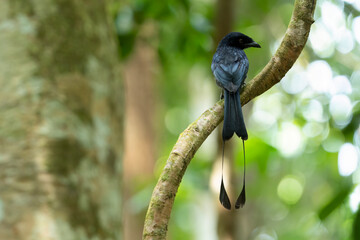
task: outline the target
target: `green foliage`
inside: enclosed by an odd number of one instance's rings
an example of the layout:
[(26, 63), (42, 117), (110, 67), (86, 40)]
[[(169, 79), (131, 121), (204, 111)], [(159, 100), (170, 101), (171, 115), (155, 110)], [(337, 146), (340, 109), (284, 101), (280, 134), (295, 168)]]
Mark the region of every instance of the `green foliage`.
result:
[(351, 185), (349, 184), (346, 185), (341, 187), (338, 192), (334, 194), (334, 196), (329, 202), (329, 203), (324, 206), (320, 211), (318, 215), (319, 215), (320, 220), (324, 221), (328, 216), (342, 204), (343, 204), (348, 197), (352, 190), (353, 190)]
[(353, 225), (353, 239), (355, 240), (360, 239), (360, 207), (355, 216), (355, 217)]

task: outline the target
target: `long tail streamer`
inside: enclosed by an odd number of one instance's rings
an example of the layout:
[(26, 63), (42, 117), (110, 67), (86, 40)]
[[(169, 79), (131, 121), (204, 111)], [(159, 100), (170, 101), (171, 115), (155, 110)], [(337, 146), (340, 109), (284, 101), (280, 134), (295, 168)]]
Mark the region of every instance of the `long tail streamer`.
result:
[(231, 209), (231, 205), (230, 200), (226, 191), (223, 180), (223, 173), (224, 157), (225, 141), (223, 141), (222, 150), (222, 170), (221, 183), (220, 194), (219, 199), (221, 203), (225, 208), (229, 210)]
[(244, 163), (243, 176), (243, 187), (241, 192), (236, 202), (235, 207), (237, 209), (242, 208), (244, 205), (246, 201), (245, 188), (245, 146), (244, 141), (242, 138), (243, 146)]

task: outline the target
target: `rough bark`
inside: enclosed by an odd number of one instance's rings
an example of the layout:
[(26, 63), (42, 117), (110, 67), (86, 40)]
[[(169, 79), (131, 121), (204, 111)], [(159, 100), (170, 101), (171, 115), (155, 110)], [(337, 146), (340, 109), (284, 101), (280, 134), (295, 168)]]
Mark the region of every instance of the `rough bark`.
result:
[[(187, 167), (197, 150), (210, 133), (218, 126), (223, 119), (223, 101), (219, 101), (212, 107), (206, 111), (181, 134), (177, 142), (171, 152), (164, 169), (153, 192), (145, 221), (143, 236), (144, 239), (166, 239), (167, 228), (173, 204), (179, 185)], [(314, 21), (313, 16), (316, 4), (316, 0), (296, 0), (291, 20), (282, 42), (275, 54), (262, 71), (246, 85), (241, 95), (241, 101), (244, 105), (252, 99), (266, 91), (281, 80), (297, 59), (306, 43), (310, 30), (311, 25)]]
[(122, 88), (117, 67), (117, 47), (115, 43), (110, 19), (106, 11), (105, 1), (55, 0), (3, 0), (0, 9), (0, 157), (0, 239), (15, 240), (34, 239), (38, 240), (51, 239), (121, 239), (122, 231), (121, 208), (121, 199), (122, 125)]

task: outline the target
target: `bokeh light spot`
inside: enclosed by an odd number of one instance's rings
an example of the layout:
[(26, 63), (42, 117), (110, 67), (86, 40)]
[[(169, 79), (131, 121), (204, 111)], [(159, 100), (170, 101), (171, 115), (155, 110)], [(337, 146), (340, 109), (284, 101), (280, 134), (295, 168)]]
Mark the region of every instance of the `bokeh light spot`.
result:
[(345, 137), (344, 137), (342, 132), (336, 129), (332, 129), (329, 134), (327, 138), (323, 141), (322, 145), (325, 151), (330, 152), (338, 152), (340, 148), (344, 143), (345, 141)]
[(352, 33), (351, 31), (345, 28), (340, 29), (342, 30), (337, 30), (340, 32), (336, 35), (336, 39), (337, 45), (336, 47), (338, 51), (344, 54), (346, 54), (352, 51), (355, 45)]
[(323, 111), (323, 107), (321, 103), (317, 100), (313, 99), (314, 100), (310, 100), (308, 104), (304, 107), (303, 114), (304, 118), (308, 121), (324, 122)]
[(282, 87), (287, 93), (292, 94), (297, 94), (303, 91), (306, 87), (308, 83), (304, 69), (297, 65), (294, 66), (294, 67), (289, 70), (289, 71), (281, 81), (280, 83)]
[(303, 130), (303, 132), (306, 136), (311, 138), (320, 135), (324, 130), (324, 128), (322, 124), (321, 123), (313, 122), (309, 122), (307, 123), (306, 123), (302, 130)]
[(283, 178), (280, 182), (277, 189), (277, 193), (280, 199), (286, 203), (290, 205), (296, 204), (299, 200), (302, 195), (303, 191), (303, 187), (301, 183), (296, 176), (290, 175), (288, 175)]
[(359, 150), (360, 148), (360, 125), (354, 133), (354, 137), (353, 137), (355, 145), (356, 145)]
[(261, 227), (254, 229), (254, 230), (251, 235), (255, 236), (254, 237), (250, 239), (259, 240), (277, 240), (278, 238), (277, 234), (274, 229), (272, 229), (268, 227)]
[(276, 239), (271, 236), (267, 234), (263, 233), (260, 233), (262, 234), (257, 235), (255, 239), (256, 240), (274, 240)]
[(309, 39), (312, 47), (314, 51), (318, 56), (322, 58), (326, 58), (332, 56), (335, 50), (335, 43), (333, 38), (322, 23), (321, 18), (314, 23), (310, 32)]
[(360, 11), (360, 1), (359, 0), (355, 0), (352, 5), (359, 11)]
[(168, 130), (173, 134), (177, 135), (183, 131), (187, 126), (189, 122), (188, 113), (185, 109), (179, 108), (173, 108), (168, 111), (167, 112), (165, 116), (165, 125)]
[(309, 64), (307, 70), (307, 77), (310, 85), (315, 92), (322, 93), (327, 93), (329, 90), (332, 78), (332, 72), (331, 68), (327, 62), (322, 60), (318, 60)]
[(118, 34), (125, 34), (131, 31), (133, 27), (134, 24), (133, 19), (133, 10), (129, 7), (125, 7), (121, 9), (116, 18), (115, 23), (116, 29)]
[(293, 124), (288, 122), (284, 122), (281, 126), (280, 130), (277, 135), (276, 142), (276, 146), (277, 148), (283, 156), (288, 157), (292, 157), (299, 154), (303, 151), (304, 143), (304, 138), (301, 131), (299, 127)]
[(356, 17), (353, 21), (352, 28), (354, 36), (357, 42), (360, 44), (360, 29), (359, 31), (360, 27), (360, 17)]
[(326, 27), (332, 31), (334, 33), (336, 33), (339, 29), (340, 28), (345, 26), (345, 18), (344, 14), (342, 10), (339, 6), (334, 4), (329, 1), (325, 1), (321, 6), (321, 15), (324, 23)]
[(351, 84), (349, 80), (346, 76), (342, 75), (341, 76), (337, 76), (333, 78), (333, 83), (330, 90), (330, 93), (334, 95), (339, 94), (351, 94), (352, 92), (352, 88)]
[(341, 126), (347, 125), (350, 121), (352, 117), (352, 105), (350, 100), (348, 96), (343, 94), (339, 94), (332, 97), (330, 101), (329, 108), (330, 113), (332, 117), (336, 123), (337, 124)]
[(338, 158), (338, 166), (339, 172), (341, 176), (348, 176), (352, 174), (356, 169), (358, 164), (359, 156), (358, 151), (356, 147), (350, 143), (346, 143), (341, 146), (341, 147), (339, 151)]
[(256, 131), (264, 131), (268, 129), (273, 126), (276, 122), (276, 118), (270, 113), (266, 111), (260, 110), (253, 112), (253, 114), (251, 116), (251, 120), (255, 125), (256, 123)]
[(350, 207), (352, 211), (352, 212), (356, 212), (358, 210), (360, 202), (360, 185), (358, 185), (350, 195), (349, 201)]

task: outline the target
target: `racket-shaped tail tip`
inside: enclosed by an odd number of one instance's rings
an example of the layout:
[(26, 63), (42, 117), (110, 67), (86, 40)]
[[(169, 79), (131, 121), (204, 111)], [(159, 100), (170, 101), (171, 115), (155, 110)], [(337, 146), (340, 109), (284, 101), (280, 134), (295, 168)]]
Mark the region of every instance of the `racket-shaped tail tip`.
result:
[(221, 183), (220, 195), (219, 198), (220, 202), (224, 208), (228, 209), (229, 210), (231, 209), (231, 205), (230, 200), (224, 186), (223, 180), (222, 178)]
[(241, 208), (245, 205), (246, 199), (245, 189), (245, 185), (244, 185), (242, 190), (236, 202), (235, 207), (237, 209)]

